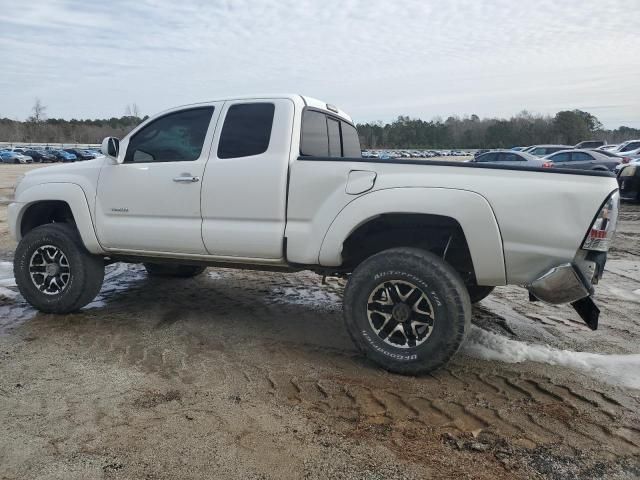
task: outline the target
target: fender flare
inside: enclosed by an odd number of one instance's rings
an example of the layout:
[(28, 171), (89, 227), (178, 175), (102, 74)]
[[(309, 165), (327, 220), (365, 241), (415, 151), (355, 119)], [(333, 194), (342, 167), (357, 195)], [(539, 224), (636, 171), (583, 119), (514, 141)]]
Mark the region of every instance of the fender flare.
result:
[(20, 193), (16, 206), (16, 210), (12, 213), (15, 239), (19, 241), (21, 237), (21, 231), (22, 217), (30, 206), (41, 201), (62, 201), (68, 204), (75, 220), (77, 228), (83, 243), (89, 252), (96, 254), (101, 254), (105, 253), (98, 240), (96, 235), (88, 201), (83, 190), (79, 185), (72, 183), (43, 183), (28, 188)]
[(402, 187), (374, 191), (359, 197), (344, 207), (333, 220), (323, 240), (318, 257), (319, 263), (324, 266), (339, 266), (342, 262), (341, 254), (344, 242), (358, 227), (382, 214), (400, 213), (437, 215), (450, 217), (456, 220), (462, 228), (467, 241), (477, 281), (482, 285), (506, 285), (506, 273), (502, 239), (495, 215), (488, 201), (481, 195), (472, 191), (442, 188)]

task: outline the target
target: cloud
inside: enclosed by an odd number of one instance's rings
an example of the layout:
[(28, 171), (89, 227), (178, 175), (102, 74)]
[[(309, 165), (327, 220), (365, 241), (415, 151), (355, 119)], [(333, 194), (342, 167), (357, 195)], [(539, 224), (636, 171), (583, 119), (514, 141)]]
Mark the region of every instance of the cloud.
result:
[(543, 113), (590, 105), (608, 127), (635, 121), (640, 104), (635, 84), (640, 76), (640, 63), (633, 60), (640, 46), (640, 31), (636, 28), (640, 15), (637, 1), (570, 0), (561, 2), (543, 0), (529, 2), (462, 0), (443, 2), (423, 0), (386, 1), (370, 0), (302, 0), (262, 1), (144, 0), (139, 2), (76, 0), (33, 0), (26, 2), (0, 0), (0, 7), (6, 13), (0, 35), (4, 71), (0, 81), (0, 116), (26, 117), (36, 95), (44, 100), (52, 117), (102, 117), (122, 114), (125, 104), (136, 102), (149, 114), (170, 106), (237, 94), (271, 91), (294, 91), (322, 98), (351, 112), (357, 120), (390, 119), (401, 113), (427, 118), (452, 114), (509, 115), (525, 108)]

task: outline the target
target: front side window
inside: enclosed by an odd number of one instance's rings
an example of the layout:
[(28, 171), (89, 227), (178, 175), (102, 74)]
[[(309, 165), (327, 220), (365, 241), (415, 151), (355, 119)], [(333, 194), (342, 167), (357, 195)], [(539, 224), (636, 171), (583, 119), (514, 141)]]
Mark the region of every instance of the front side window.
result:
[(152, 122), (144, 127), (131, 138), (127, 150), (124, 161), (126, 163), (172, 162), (181, 161), (194, 161), (200, 157), (206, 135), (214, 109), (214, 107), (202, 107), (168, 114)]
[(234, 158), (258, 155), (267, 151), (269, 145), (273, 123), (275, 108), (274, 103), (244, 103), (232, 105), (228, 110), (221, 133), (218, 148), (218, 158)]

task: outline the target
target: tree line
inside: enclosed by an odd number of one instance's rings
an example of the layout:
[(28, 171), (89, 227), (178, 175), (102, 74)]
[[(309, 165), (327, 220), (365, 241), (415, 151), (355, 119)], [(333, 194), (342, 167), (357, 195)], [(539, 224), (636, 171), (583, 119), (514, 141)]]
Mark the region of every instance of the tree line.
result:
[[(450, 116), (445, 121), (438, 117), (429, 121), (401, 116), (391, 123), (375, 122), (357, 124), (362, 148), (434, 148), (438, 149), (455, 148), (504, 148), (549, 143), (572, 145), (587, 139), (605, 140), (609, 143), (616, 143), (633, 138), (640, 138), (640, 129), (622, 126), (614, 130), (604, 129), (598, 118), (584, 110), (559, 111), (555, 116), (543, 116), (524, 111), (508, 119), (492, 118), (480, 118), (476, 115), (465, 117)], [(100, 143), (104, 137), (111, 136), (121, 138), (147, 118), (142, 116), (136, 103), (125, 106), (124, 116), (105, 119), (72, 119), (46, 118), (46, 108), (40, 100), (36, 98), (30, 117), (23, 121), (0, 117), (0, 141), (19, 143)]]
[(609, 143), (617, 143), (634, 138), (640, 138), (640, 129), (622, 126), (614, 130), (604, 129), (600, 121), (592, 114), (580, 110), (560, 111), (554, 116), (537, 115), (524, 111), (508, 119), (492, 118), (480, 119), (477, 115), (461, 118), (453, 115), (445, 120), (438, 118), (428, 121), (401, 116), (391, 123), (375, 122), (357, 124), (362, 147), (374, 149), (395, 148), (434, 148), (438, 149), (455, 148), (506, 148), (539, 144), (556, 144), (573, 145), (583, 140), (605, 140)]
[(147, 116), (142, 117), (136, 104), (126, 105), (123, 116), (104, 119), (74, 119), (68, 120), (57, 118), (47, 118), (46, 112), (47, 108), (40, 100), (36, 99), (30, 116), (24, 121), (15, 120), (7, 118), (0, 118), (0, 141), (17, 143), (53, 143), (96, 144), (101, 142), (104, 137), (111, 136), (121, 138), (147, 118)]

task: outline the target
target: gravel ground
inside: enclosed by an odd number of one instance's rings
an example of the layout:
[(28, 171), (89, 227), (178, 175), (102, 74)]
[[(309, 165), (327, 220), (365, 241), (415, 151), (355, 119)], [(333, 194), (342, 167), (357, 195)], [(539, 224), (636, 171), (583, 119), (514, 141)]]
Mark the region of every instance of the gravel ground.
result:
[[(324, 479), (449, 478), (634, 479), (640, 476), (640, 237), (640, 206), (624, 204), (617, 239), (596, 297), (602, 310), (600, 330), (592, 333), (569, 307), (529, 303), (524, 289), (504, 286), (474, 308), (473, 329), (462, 351), (445, 369), (419, 378), (388, 374), (358, 356), (340, 318), (342, 286), (337, 280), (324, 284), (311, 273), (283, 274), (211, 268), (192, 280), (149, 279), (141, 265), (111, 264), (98, 299), (77, 314), (57, 316), (37, 313), (9, 286), (0, 300), (0, 479), (61, 478), (183, 479), (187, 478)], [(0, 165), (0, 261), (0, 278), (15, 246), (6, 233), (6, 205), (18, 171), (36, 167)]]

